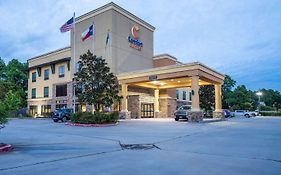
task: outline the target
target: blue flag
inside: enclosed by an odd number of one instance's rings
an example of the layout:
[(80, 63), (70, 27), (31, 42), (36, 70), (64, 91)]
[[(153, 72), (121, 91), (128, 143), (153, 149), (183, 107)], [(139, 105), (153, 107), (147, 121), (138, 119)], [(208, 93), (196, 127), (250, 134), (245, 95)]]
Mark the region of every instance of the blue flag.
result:
[(107, 32), (106, 37), (106, 48), (109, 42), (109, 32)]

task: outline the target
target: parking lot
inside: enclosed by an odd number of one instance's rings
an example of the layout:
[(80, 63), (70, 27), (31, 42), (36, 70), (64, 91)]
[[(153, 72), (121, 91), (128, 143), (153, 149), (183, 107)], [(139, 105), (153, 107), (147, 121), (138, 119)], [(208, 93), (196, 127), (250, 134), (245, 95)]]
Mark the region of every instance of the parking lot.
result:
[(83, 175), (92, 174), (154, 174), (203, 174), (210, 175), (225, 174), (229, 175), (234, 174), (276, 174), (280, 175), (281, 169), (281, 118), (267, 117), (257, 117), (253, 118), (235, 118), (220, 122), (204, 123), (198, 123), (176, 122), (171, 119), (149, 119), (120, 121), (118, 125), (109, 127), (81, 127), (67, 126), (62, 123), (55, 123), (48, 119), (12, 119), (0, 133), (0, 142), (10, 143), (16, 148), (10, 153), (0, 154), (0, 175), (11, 174), (38, 174), (42, 175), (49, 174), (79, 174)]

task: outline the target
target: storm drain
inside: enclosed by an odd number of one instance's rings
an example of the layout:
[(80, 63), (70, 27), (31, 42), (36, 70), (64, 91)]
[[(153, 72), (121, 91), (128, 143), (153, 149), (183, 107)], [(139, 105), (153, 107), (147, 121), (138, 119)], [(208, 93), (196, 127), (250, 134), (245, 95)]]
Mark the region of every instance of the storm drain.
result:
[(160, 149), (160, 148), (153, 144), (120, 144), (120, 145), (122, 149), (137, 150), (147, 150), (157, 148), (155, 149)]

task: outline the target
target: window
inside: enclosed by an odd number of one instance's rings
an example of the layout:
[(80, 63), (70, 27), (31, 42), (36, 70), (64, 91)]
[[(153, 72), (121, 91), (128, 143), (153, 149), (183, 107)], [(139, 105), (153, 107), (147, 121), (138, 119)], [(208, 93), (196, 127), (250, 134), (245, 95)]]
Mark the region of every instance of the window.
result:
[(49, 69), (45, 69), (44, 72), (44, 80), (49, 80)]
[(44, 97), (49, 97), (49, 87), (44, 87)]
[(45, 117), (51, 116), (51, 105), (42, 105), (41, 108), (41, 115)]
[(67, 104), (56, 104), (56, 109), (62, 109), (67, 108)]
[(36, 98), (36, 88), (32, 88), (32, 98)]
[(37, 115), (38, 110), (37, 112), (37, 106), (33, 105), (30, 105), (29, 108), (29, 114), (33, 116)]
[(192, 108), (189, 106), (183, 106), (183, 110), (190, 110)]
[(179, 99), (179, 90), (177, 88), (176, 93), (176, 98)]
[(32, 75), (32, 82), (36, 82), (36, 72), (33, 72)]
[(192, 92), (190, 90), (189, 95), (189, 101), (192, 101)]
[(67, 85), (66, 84), (64, 85), (57, 85), (56, 88), (56, 97), (67, 96)]
[(60, 66), (59, 69), (59, 75), (60, 79), (62, 77), (64, 77), (64, 66)]
[(186, 91), (181, 92), (183, 93), (182, 96), (183, 94), (183, 99), (181, 100), (186, 100)]

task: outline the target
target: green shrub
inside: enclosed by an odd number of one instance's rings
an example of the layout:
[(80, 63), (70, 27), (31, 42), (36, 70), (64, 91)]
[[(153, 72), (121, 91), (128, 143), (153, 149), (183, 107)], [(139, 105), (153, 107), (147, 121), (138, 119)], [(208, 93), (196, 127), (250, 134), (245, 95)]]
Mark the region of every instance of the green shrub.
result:
[(5, 124), (7, 121), (7, 112), (3, 103), (0, 103), (0, 125), (3, 124)]
[(259, 113), (263, 116), (280, 116), (281, 118), (281, 112), (261, 112)]
[(84, 112), (82, 113), (76, 113), (71, 115), (71, 120), (73, 123), (90, 124), (101, 124), (112, 123), (116, 123), (118, 121), (118, 117), (119, 113), (117, 112), (104, 113), (96, 112), (93, 114), (88, 112)]

